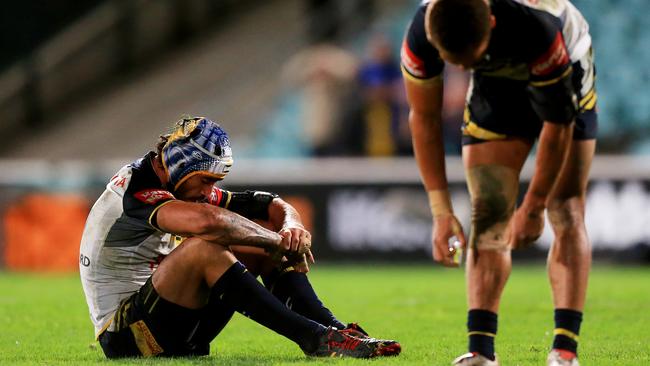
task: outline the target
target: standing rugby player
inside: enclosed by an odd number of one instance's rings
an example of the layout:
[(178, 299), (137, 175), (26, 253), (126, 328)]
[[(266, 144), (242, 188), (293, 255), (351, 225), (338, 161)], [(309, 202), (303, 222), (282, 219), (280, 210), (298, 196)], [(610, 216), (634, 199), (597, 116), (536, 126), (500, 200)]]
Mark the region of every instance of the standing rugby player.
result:
[[(547, 361), (549, 365), (577, 365), (577, 348), (591, 260), (591, 250), (584, 223), (585, 197), (590, 167), (594, 153), (597, 122), (594, 79), (595, 75), (588, 24), (576, 8), (567, 0), (435, 0), (422, 2), (409, 27), (402, 48), (402, 66), (410, 109), (409, 117), (415, 154), (433, 214), (433, 254), (436, 261), (453, 267), (453, 253), (447, 242), (456, 235), (465, 246), (463, 230), (453, 211), (447, 186), (441, 128), (441, 111), (443, 91), (442, 74), (445, 61), (472, 71), (463, 127), (463, 158), (472, 207), (472, 217), (467, 252), (466, 274), (467, 278), (469, 352), (454, 361), (454, 365), (499, 365), (494, 350), (499, 302), (511, 269), (511, 250), (529, 245), (541, 235), (546, 214), (554, 232), (554, 241), (548, 256), (548, 272), (553, 294), (555, 326), (553, 343)], [(520, 171), (536, 139), (537, 147), (534, 173), (520, 206), (516, 208)]]

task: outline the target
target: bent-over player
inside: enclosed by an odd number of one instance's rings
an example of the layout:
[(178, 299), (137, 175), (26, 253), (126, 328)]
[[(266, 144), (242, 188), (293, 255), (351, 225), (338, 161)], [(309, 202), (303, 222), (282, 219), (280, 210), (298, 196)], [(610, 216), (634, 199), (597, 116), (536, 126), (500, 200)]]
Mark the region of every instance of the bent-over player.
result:
[[(456, 365), (498, 365), (494, 351), (494, 341), (497, 331), (497, 313), (502, 292), (511, 270), (511, 249), (525, 246), (535, 241), (543, 232), (545, 212), (556, 236), (548, 256), (548, 271), (553, 294), (555, 325), (553, 345), (547, 360), (548, 365), (577, 365), (577, 348), (591, 260), (591, 253), (584, 222), (585, 200), (589, 171), (594, 152), (597, 126), (595, 76), (588, 25), (578, 10), (567, 0), (435, 0), (423, 2), (412, 20), (402, 46), (402, 66), (410, 109), (409, 117), (415, 154), (433, 214), (433, 252), (435, 260), (451, 266), (454, 250), (449, 251), (448, 242), (455, 235), (465, 244), (463, 230), (452, 209), (446, 180), (441, 124), (443, 86), (441, 76), (445, 61), (473, 71), (467, 97), (463, 130), (463, 158), (472, 207), (472, 215), (466, 269), (469, 312), (467, 321), (470, 352), (454, 361)], [(538, 142), (534, 173), (520, 206), (515, 210), (521, 169), (537, 138)]]

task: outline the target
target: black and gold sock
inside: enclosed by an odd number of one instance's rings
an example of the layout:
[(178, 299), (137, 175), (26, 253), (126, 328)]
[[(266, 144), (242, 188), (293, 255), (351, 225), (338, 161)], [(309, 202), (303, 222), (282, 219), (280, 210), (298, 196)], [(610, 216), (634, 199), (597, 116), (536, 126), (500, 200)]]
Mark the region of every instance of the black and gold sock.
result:
[(281, 273), (277, 273), (264, 277), (264, 282), (273, 294), (290, 309), (303, 316), (326, 326), (332, 326), (343, 330), (346, 326), (336, 318), (328, 308), (324, 306), (318, 297), (310, 283), (306, 274), (292, 271)]
[(492, 360), (495, 360), (494, 349), (494, 341), (497, 331), (497, 314), (487, 310), (473, 309), (468, 311), (468, 322), (467, 322), (469, 341), (469, 351), (478, 353)]
[(227, 306), (297, 343), (305, 352), (311, 352), (318, 347), (320, 336), (326, 332), (326, 327), (302, 316), (289, 309), (274, 296), (260, 283), (246, 269), (240, 262), (235, 262), (216, 282), (211, 289), (211, 297), (216, 296)]
[(553, 349), (565, 350), (577, 354), (577, 349), (579, 337), (579, 332), (582, 319), (582, 312), (569, 309), (556, 309), (554, 315), (555, 324), (553, 345)]

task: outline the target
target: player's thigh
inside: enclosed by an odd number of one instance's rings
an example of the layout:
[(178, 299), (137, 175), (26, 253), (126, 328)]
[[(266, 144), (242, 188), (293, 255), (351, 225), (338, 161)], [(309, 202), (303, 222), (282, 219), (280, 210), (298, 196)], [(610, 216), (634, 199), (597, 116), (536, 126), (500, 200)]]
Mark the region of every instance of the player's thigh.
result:
[(505, 232), (508, 222), (514, 211), (518, 190), (520, 172), (532, 145), (532, 141), (518, 138), (505, 139), (465, 145), (462, 150), (468, 188), (471, 197), (472, 207), (472, 225), (470, 239), (471, 246), (488, 249), (502, 249), (507, 246)]
[(193, 237), (186, 239), (162, 261), (153, 276), (153, 284), (161, 297), (169, 301), (187, 308), (196, 309), (204, 306), (207, 301), (210, 288), (218, 279), (236, 260), (233, 254), (226, 247), (197, 238)]
[(200, 320), (200, 312), (177, 305), (160, 297), (149, 278), (143, 286), (135, 293), (121, 302), (112, 319), (110, 326), (98, 338), (106, 356), (110, 358), (142, 356), (172, 356), (187, 355), (192, 352), (187, 346), (187, 340), (192, 334)]
[(532, 107), (527, 93), (528, 82), (520, 80), (510, 80), (505, 78), (484, 76), (473, 74), (472, 85), (468, 90), (467, 101), (463, 118), (463, 146), (475, 142), (489, 140), (504, 140), (510, 138), (522, 138), (532, 141), (537, 138), (542, 128), (543, 122)]
[(593, 139), (589, 140), (573, 140), (570, 149), (567, 160), (550, 195), (547, 203), (548, 209), (549, 220), (555, 228), (568, 225), (571, 226), (584, 219), (584, 213), (586, 194), (589, 178), (589, 174), (595, 151), (596, 141)]

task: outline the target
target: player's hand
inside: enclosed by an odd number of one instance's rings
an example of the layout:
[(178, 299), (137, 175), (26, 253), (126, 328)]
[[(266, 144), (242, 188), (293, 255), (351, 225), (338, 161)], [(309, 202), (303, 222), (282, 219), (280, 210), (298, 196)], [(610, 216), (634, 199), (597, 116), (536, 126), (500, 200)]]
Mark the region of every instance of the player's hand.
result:
[(433, 256), (434, 260), (448, 267), (457, 267), (460, 265), (454, 262), (455, 249), (450, 250), (449, 243), (450, 238), (455, 236), (460, 243), (460, 248), (466, 248), (466, 242), (462, 227), (458, 219), (453, 214), (449, 213), (435, 217), (433, 221), (433, 238), (432, 242)]
[[(279, 232), (282, 239), (280, 246), (285, 252), (292, 253), (305, 254), (310, 253), (311, 243), (311, 234), (301, 226), (291, 226), (287, 227), (283, 227)], [(313, 259), (313, 256), (309, 256)]]
[(301, 273), (309, 273), (309, 264), (314, 264), (314, 258), (312, 253), (309, 251), (304, 254), (292, 254), (287, 256), (286, 261), (282, 263), (282, 268), (293, 267), (294, 271)]
[(509, 224), (508, 231), (508, 241), (512, 249), (519, 249), (527, 247), (531, 245), (542, 235), (545, 221), (544, 216), (545, 208), (543, 203), (535, 203), (530, 200), (525, 199), (521, 206), (515, 212)]

